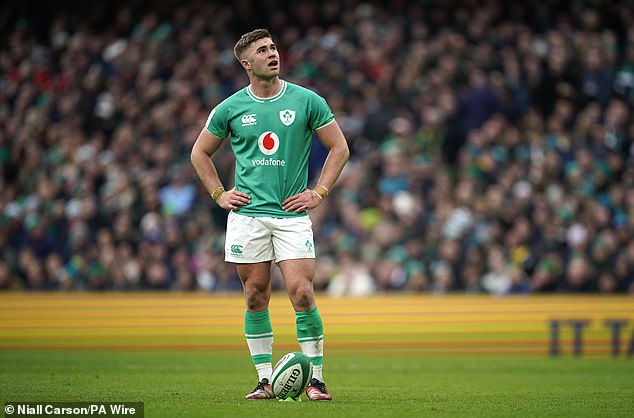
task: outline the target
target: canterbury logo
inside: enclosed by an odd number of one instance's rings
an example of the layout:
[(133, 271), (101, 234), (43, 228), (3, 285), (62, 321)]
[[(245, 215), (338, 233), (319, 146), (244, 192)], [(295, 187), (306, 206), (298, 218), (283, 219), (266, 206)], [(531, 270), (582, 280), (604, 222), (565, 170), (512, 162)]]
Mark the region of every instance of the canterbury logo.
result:
[(241, 116), (241, 120), (242, 126), (246, 126), (255, 125), (257, 122), (256, 118), (256, 114), (249, 114)]
[(230, 249), (232, 254), (238, 255), (242, 255), (243, 253), (243, 246), (234, 244), (235, 245), (231, 245)]

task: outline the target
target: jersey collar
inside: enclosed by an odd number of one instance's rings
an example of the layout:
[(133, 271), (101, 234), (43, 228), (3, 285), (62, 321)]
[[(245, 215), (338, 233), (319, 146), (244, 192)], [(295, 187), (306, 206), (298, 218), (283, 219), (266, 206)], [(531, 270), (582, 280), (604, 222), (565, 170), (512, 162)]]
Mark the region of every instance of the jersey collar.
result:
[(246, 86), (246, 91), (249, 97), (253, 100), (259, 103), (274, 102), (280, 99), (284, 94), (287, 88), (287, 84), (285, 80), (281, 80), (282, 84), (280, 91), (274, 96), (267, 98), (261, 98), (257, 96), (253, 93), (251, 89), (251, 85)]

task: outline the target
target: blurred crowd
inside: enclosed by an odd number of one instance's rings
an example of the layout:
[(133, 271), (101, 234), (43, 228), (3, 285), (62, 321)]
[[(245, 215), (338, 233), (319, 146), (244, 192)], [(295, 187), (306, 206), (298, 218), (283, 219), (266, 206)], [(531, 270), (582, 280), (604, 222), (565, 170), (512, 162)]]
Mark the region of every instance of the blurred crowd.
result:
[[(0, 54), (0, 288), (43, 290), (240, 290), (234, 267), (223, 262), (225, 212), (215, 205), (196, 177), (188, 160), (191, 147), (213, 106), (248, 82), (231, 49), (240, 34), (258, 27), (270, 29), (282, 55), (282, 78), (312, 88), (327, 99), (350, 144), (351, 159), (334, 191), (312, 214), (318, 253), (316, 289), (334, 295), (365, 295), (383, 291), (461, 292), (497, 294), (555, 292), (634, 293), (634, 4), (630, 2), (562, 1), (508, 2), (500, 0), (430, 1), (406, 2), (239, 0), (232, 2), (166, 2), (151, 9), (140, 1), (79, 13), (56, 11), (45, 22), (25, 14), (3, 26)], [(226, 143), (214, 159), (222, 179), (230, 187), (234, 160)], [(326, 151), (315, 140), (311, 162), (311, 177), (317, 173)], [(283, 286), (278, 272), (274, 271), (276, 290)]]

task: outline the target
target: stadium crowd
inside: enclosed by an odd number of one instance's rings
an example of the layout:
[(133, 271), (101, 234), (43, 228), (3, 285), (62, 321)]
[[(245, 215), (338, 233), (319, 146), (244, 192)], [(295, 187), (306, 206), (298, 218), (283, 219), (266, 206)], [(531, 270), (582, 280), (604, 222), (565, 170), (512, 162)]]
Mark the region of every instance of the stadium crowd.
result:
[[(274, 35), (282, 56), (282, 77), (317, 91), (327, 99), (350, 144), (352, 158), (335, 190), (312, 214), (319, 257), (315, 288), (333, 295), (362, 295), (391, 290), (504, 294), (548, 292), (634, 293), (634, 6), (631, 2), (553, 1), (524, 2), (486, 1), (299, 1), (264, 0), (257, 3), (239, 0), (234, 2), (167, 2), (152, 9), (140, 2), (84, 12), (55, 12), (45, 22), (28, 15), (4, 24), (0, 58), (0, 289), (65, 290), (126, 290), (131, 289), (228, 291), (241, 289), (233, 267), (223, 262), (225, 212), (217, 207), (196, 178), (189, 162), (189, 151), (213, 106), (248, 82), (231, 51), (239, 34), (257, 27), (268, 27)], [(232, 177), (233, 158), (227, 143), (215, 161), (226, 184)], [(320, 165), (325, 150), (314, 143), (311, 167)]]

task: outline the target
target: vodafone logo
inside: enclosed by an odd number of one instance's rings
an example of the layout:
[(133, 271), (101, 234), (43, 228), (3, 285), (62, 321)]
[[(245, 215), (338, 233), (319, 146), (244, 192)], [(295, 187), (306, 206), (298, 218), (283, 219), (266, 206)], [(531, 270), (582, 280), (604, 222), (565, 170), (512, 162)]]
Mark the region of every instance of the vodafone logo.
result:
[[(261, 134), (258, 139), (258, 145), (261, 152), (266, 156), (270, 156), (276, 153), (279, 147), (280, 141), (278, 135), (273, 132), (269, 131)], [(272, 157), (263, 157), (252, 159), (252, 166), (265, 166), (286, 167), (286, 161), (282, 159), (276, 159)]]
[(273, 155), (278, 150), (279, 146), (279, 139), (278, 135), (273, 132), (269, 131), (261, 134), (258, 139), (258, 145), (261, 152), (266, 155)]

